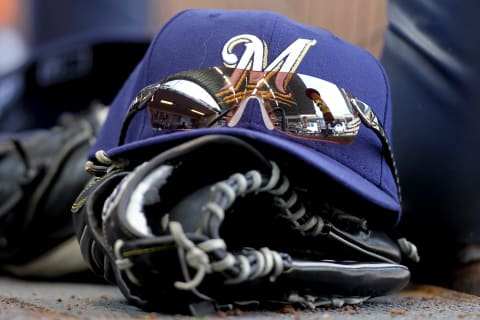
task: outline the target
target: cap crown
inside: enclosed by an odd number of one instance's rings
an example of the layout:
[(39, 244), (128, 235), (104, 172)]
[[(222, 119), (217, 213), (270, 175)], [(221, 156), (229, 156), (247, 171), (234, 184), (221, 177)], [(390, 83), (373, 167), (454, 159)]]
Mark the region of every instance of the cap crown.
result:
[[(288, 72), (297, 72), (326, 80), (346, 89), (371, 107), (389, 135), (391, 124), (391, 109), (388, 84), (385, 74), (377, 59), (365, 50), (351, 44), (324, 30), (295, 22), (275, 13), (263, 11), (209, 10), (195, 9), (181, 12), (170, 20), (156, 36), (146, 54), (114, 100), (106, 123), (91, 153), (103, 148), (111, 156), (123, 155), (144, 145), (159, 144), (172, 137), (158, 136), (154, 138), (148, 127), (149, 120), (147, 112), (141, 112), (132, 119), (125, 137), (125, 145), (117, 146), (120, 129), (130, 104), (140, 89), (180, 71), (218, 66), (263, 71), (277, 69)], [(332, 174), (356, 192), (389, 210), (400, 211), (396, 184), (382, 152), (382, 145), (375, 133), (363, 126), (354, 142), (348, 146), (283, 136), (278, 138), (292, 143), (285, 147), (293, 150), (306, 161), (318, 165), (318, 170), (335, 170)]]

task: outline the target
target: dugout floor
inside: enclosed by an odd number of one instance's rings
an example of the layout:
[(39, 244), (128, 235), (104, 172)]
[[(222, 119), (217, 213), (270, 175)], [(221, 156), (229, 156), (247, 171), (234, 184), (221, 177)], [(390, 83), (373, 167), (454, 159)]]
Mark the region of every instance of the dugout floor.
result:
[[(121, 294), (116, 287), (102, 284), (88, 284), (68, 282), (43, 282), (22, 280), (5, 277), (0, 277), (0, 320), (33, 319), (185, 319), (191, 319), (196, 317), (177, 316), (146, 312), (127, 304)], [(328, 308), (322, 308), (312, 311), (301, 311), (288, 307), (278, 310), (263, 312), (257, 311), (253, 312), (236, 310), (230, 314), (220, 313), (201, 318), (208, 319), (223, 319), (228, 318), (241, 320), (246, 319), (266, 320), (271, 319), (330, 319), (480, 319), (480, 297), (470, 295), (429, 285), (412, 285), (397, 294), (391, 296), (375, 298), (359, 306), (347, 306), (336, 309)]]

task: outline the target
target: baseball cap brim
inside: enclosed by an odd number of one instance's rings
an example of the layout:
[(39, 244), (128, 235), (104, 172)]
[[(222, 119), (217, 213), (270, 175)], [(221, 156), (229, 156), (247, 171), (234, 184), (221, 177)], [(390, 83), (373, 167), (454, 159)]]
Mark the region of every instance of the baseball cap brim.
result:
[(392, 196), (364, 177), (361, 176), (343, 164), (325, 154), (319, 152), (302, 145), (277, 136), (243, 128), (206, 128), (187, 131), (183, 131), (144, 139), (113, 148), (108, 151), (108, 155), (113, 158), (122, 157), (135, 157), (135, 154), (141, 154), (143, 150), (148, 153), (147, 149), (154, 149), (154, 152), (161, 152), (163, 148), (167, 148), (173, 145), (202, 136), (207, 135), (219, 134), (235, 136), (245, 140), (260, 149), (275, 149), (299, 161), (299, 165), (302, 164), (310, 166), (313, 170), (319, 170), (345, 187), (351, 190), (360, 196), (380, 207), (389, 211), (397, 212), (401, 209), (397, 199)]

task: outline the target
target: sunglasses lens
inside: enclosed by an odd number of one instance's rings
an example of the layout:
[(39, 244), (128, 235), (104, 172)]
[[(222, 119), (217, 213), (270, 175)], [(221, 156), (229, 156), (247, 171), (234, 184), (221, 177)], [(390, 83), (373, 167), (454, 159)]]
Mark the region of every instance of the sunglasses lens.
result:
[(184, 80), (174, 80), (160, 85), (147, 104), (152, 128), (157, 131), (164, 130), (189, 129), (203, 128), (208, 126), (212, 121), (216, 119), (221, 110), (212, 97), (199, 85), (190, 81)]
[[(230, 121), (240, 109), (239, 106), (243, 100), (257, 97), (267, 116), (263, 120), (269, 122), (267, 126), (294, 136), (346, 144), (351, 143), (357, 134), (360, 127), (361, 121), (351, 102), (351, 97), (346, 91), (327, 81), (305, 75), (276, 72), (261, 72), (224, 68), (212, 68), (201, 70), (193, 70), (194, 78), (187, 71), (170, 77), (165, 81), (155, 86), (155, 91), (148, 95), (148, 101), (144, 100), (147, 105), (152, 127), (154, 131), (204, 128), (212, 126), (232, 126)], [(369, 109), (367, 105), (361, 103), (361, 107)]]
[(287, 132), (291, 134), (303, 137), (345, 144), (351, 143), (359, 131), (361, 120), (353, 108), (348, 97), (343, 90), (332, 83), (316, 78), (300, 74), (296, 74), (291, 80), (295, 89), (295, 97), (298, 102), (295, 108), (284, 107), (287, 117)]

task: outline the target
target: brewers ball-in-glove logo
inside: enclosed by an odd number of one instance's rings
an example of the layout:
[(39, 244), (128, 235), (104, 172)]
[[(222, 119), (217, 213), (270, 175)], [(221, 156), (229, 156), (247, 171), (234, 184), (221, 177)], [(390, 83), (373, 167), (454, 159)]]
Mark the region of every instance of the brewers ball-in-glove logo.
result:
[[(238, 85), (246, 70), (250, 70), (252, 75), (258, 75), (250, 80), (258, 80), (270, 72), (274, 72), (276, 76), (275, 81), (276, 86), (282, 93), (286, 94), (286, 86), (290, 77), (296, 70), (310, 47), (316, 44), (316, 40), (302, 39), (298, 39), (292, 43), (277, 56), (270, 64), (266, 65), (268, 53), (268, 46), (257, 37), (253, 35), (244, 34), (231, 38), (224, 46), (222, 52), (222, 56), (225, 66), (236, 69), (232, 74), (229, 82), (233, 85)], [(232, 52), (236, 46), (243, 44), (244, 52), (240, 58)]]

